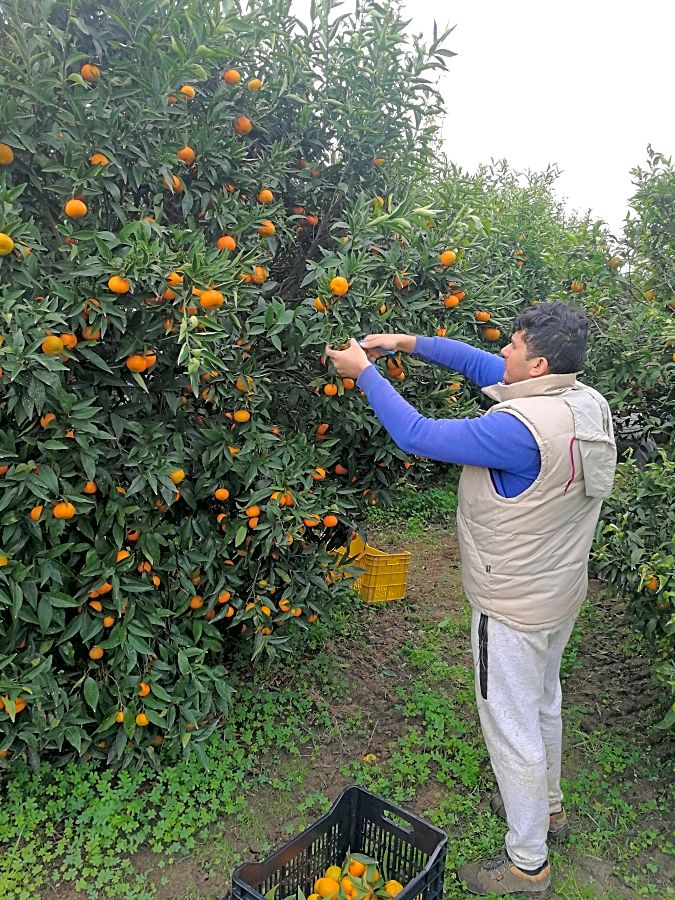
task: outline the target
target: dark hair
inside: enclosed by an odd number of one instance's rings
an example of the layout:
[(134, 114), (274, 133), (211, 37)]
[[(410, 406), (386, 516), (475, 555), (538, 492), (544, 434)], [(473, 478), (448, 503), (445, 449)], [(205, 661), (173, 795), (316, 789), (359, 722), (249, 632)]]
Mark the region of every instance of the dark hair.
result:
[(541, 356), (547, 358), (550, 374), (578, 373), (582, 368), (586, 357), (588, 326), (588, 321), (584, 311), (562, 302), (551, 302), (537, 304), (526, 309), (517, 316), (513, 322), (512, 331), (524, 331), (523, 338), (528, 351), (528, 357)]

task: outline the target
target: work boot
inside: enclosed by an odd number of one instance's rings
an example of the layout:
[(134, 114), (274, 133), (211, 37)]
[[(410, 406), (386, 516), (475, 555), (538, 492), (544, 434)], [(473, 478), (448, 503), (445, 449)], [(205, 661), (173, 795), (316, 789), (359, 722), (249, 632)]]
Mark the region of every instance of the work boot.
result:
[[(549, 821), (549, 829), (547, 835), (547, 843), (562, 844), (568, 840), (571, 832), (571, 827), (563, 807), (559, 812), (550, 814)], [(490, 805), (493, 812), (502, 820), (506, 821), (506, 811), (500, 793), (497, 792), (492, 796)]]
[(524, 872), (512, 862), (504, 848), (497, 854), (481, 862), (468, 863), (458, 869), (457, 874), (459, 879), (466, 883), (467, 889), (470, 893), (483, 896), (492, 895), (514, 895), (539, 894), (541, 898), (550, 896), (551, 875), (548, 860), (534, 873)]

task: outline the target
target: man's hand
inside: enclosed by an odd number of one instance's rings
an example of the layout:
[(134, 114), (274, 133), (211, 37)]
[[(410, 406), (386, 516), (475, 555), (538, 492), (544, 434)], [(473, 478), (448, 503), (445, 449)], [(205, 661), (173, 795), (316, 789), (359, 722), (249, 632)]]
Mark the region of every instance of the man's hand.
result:
[(384, 354), (380, 351), (387, 350), (395, 352), (404, 352), (409, 353), (413, 352), (416, 342), (416, 337), (413, 335), (401, 334), (369, 334), (361, 341), (361, 345), (365, 350), (369, 360), (373, 362)]
[(350, 347), (342, 351), (333, 349), (326, 345), (325, 355), (332, 360), (338, 374), (342, 377), (350, 377), (356, 379), (361, 373), (370, 364), (367, 356), (365, 352), (354, 338), (350, 338)]

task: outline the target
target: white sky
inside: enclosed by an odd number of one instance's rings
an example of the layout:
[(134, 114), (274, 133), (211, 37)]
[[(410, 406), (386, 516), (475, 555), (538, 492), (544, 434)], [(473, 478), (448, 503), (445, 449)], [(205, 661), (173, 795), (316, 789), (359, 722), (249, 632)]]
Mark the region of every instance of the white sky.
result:
[[(505, 157), (514, 169), (541, 169), (554, 162), (564, 171), (558, 182), (558, 195), (566, 198), (569, 207), (604, 219), (616, 234), (620, 233), (632, 188), (630, 168), (645, 165), (647, 143), (666, 155), (675, 155), (673, 51), (675, 44), (675, 2), (671, 0), (530, 0), (466, 0), (459, 4), (438, 0), (405, 0), (406, 17), (412, 20), (409, 31), (431, 37), (435, 18), (441, 31), (446, 24), (457, 25), (446, 46), (459, 54), (448, 61), (449, 70), (438, 83), (449, 113), (443, 130), (446, 154), (451, 161), (471, 171), (480, 163)], [(305, 20), (310, 0), (294, 0), (293, 11)], [(340, 12), (354, 8), (354, 0), (346, 0)]]

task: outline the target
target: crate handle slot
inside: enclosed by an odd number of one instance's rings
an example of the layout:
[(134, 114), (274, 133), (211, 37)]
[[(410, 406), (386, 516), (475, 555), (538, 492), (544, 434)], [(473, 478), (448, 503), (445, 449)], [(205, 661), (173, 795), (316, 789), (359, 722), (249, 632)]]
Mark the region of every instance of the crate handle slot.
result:
[(382, 819), (388, 823), (411, 835), (415, 832), (408, 821), (401, 816), (388, 810), (383, 810), (382, 815)]

